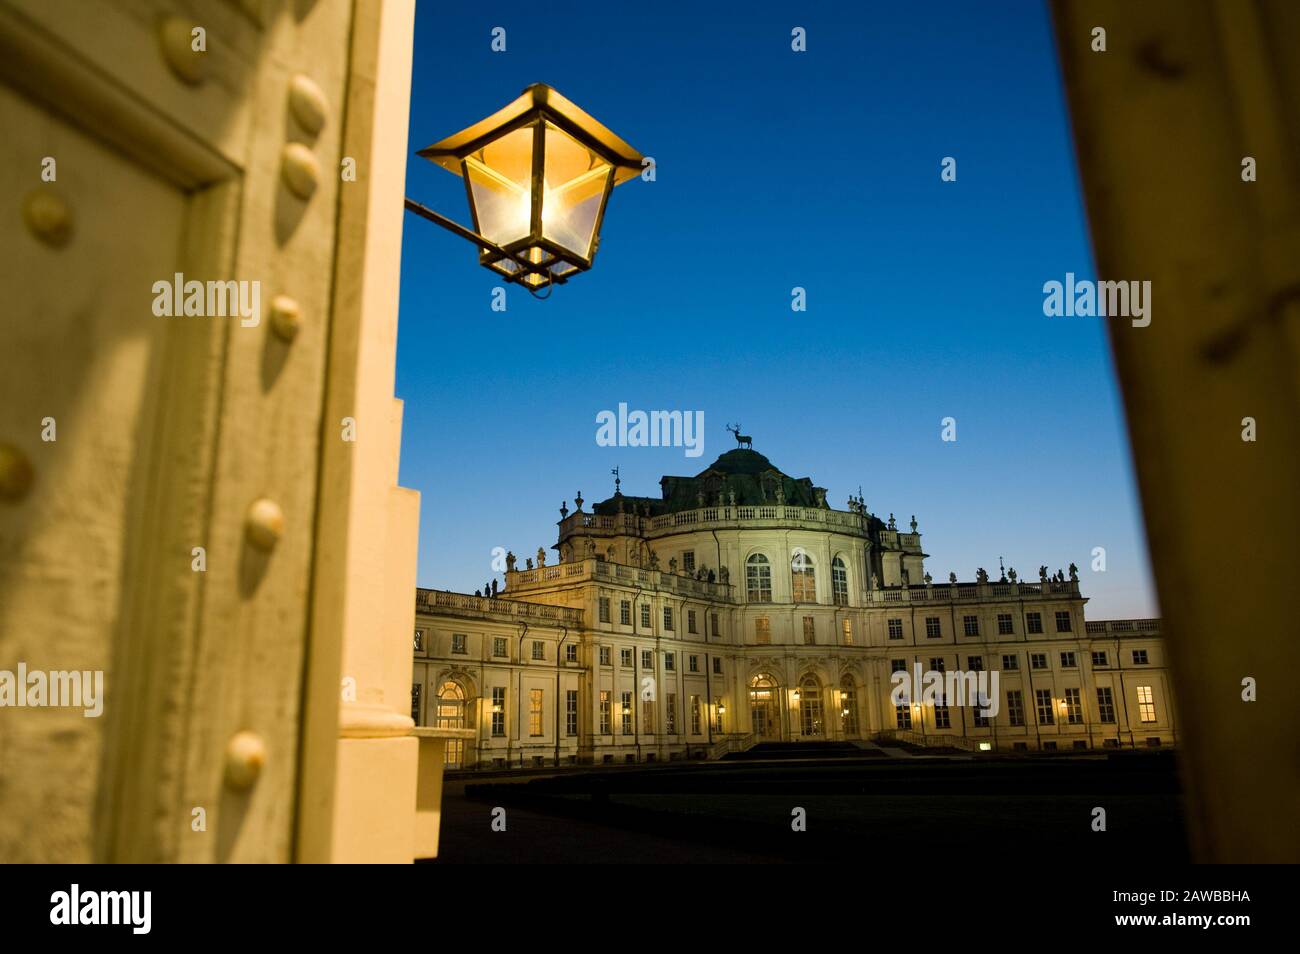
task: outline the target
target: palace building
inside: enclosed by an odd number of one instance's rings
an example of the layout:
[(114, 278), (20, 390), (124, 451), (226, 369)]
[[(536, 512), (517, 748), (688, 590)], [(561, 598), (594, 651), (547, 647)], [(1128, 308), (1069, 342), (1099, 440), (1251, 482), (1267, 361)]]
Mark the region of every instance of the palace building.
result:
[[(584, 511), (580, 494), (573, 513), (562, 507), (554, 562), (541, 548), (522, 570), (511, 555), (503, 590), (494, 597), (417, 589), (412, 715), (418, 725), (464, 730), (447, 748), (448, 767), (486, 768), (718, 758), (766, 742), (849, 742), (866, 748), (1030, 752), (1159, 746), (1177, 743), (1177, 721), (1158, 620), (1088, 621), (1075, 569), (1021, 582), (1012, 569), (995, 581), (981, 570), (975, 582), (933, 581), (914, 517), (906, 531), (870, 512), (860, 494), (837, 511), (810, 478), (791, 478), (750, 448), (727, 452), (695, 477), (664, 476), (657, 497), (616, 494)], [(894, 704), (892, 673), (996, 672), (997, 697), (984, 707), (941, 695)]]

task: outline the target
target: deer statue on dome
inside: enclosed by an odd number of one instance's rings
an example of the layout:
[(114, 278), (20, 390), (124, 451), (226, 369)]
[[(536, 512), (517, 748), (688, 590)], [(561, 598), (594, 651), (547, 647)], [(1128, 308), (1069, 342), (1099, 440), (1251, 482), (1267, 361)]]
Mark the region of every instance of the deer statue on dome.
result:
[(734, 435), (738, 444), (738, 449), (752, 449), (752, 436), (740, 434), (740, 425), (738, 421), (735, 426), (727, 425), (726, 429)]

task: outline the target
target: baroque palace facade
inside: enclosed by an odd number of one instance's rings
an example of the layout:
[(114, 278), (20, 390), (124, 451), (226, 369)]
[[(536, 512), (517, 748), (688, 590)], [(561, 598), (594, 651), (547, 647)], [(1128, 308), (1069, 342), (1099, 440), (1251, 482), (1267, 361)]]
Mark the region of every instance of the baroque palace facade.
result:
[[(417, 724), (463, 730), (447, 750), (448, 767), (479, 768), (715, 758), (769, 741), (844, 741), (872, 745), (1014, 752), (1157, 746), (1177, 743), (1177, 722), (1158, 620), (1086, 621), (1076, 571), (1019, 582), (1013, 571), (994, 582), (982, 570), (975, 582), (935, 583), (927, 572), (915, 519), (908, 533), (868, 512), (860, 496), (844, 512), (828, 507), (824, 489), (782, 473), (760, 454), (744, 448), (727, 452), (696, 477), (663, 477), (659, 498), (615, 495), (584, 512), (581, 495), (572, 514), (562, 507), (555, 564), (541, 551), (520, 570), (511, 555), (502, 593), (486, 596), (418, 589), (411, 712)], [(981, 707), (915, 697), (907, 705), (894, 705), (892, 673), (922, 671), (997, 671), (997, 712), (981, 718)]]

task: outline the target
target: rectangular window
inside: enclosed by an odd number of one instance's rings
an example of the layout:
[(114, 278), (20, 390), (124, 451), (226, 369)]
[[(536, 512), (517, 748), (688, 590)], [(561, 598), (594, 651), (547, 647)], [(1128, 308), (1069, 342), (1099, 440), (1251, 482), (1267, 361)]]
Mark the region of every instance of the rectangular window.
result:
[(641, 627), (647, 629), (651, 628), (651, 606), (647, 603), (642, 603), (640, 609), (640, 621)]
[(1148, 657), (1147, 650), (1132, 650), (1132, 661), (1134, 665), (1148, 665)]
[(625, 668), (631, 668), (633, 665), (633, 650), (630, 648), (620, 648), (620, 658), (621, 666)]
[(508, 642), (506, 637), (493, 637), (493, 656), (500, 658), (508, 657)]
[(608, 623), (612, 621), (611, 612), (611, 602), (609, 597), (598, 597), (599, 621), (603, 623)]
[(655, 730), (655, 704), (654, 700), (643, 700), (642, 726), (640, 730), (642, 734), (654, 734)]
[(1065, 688), (1066, 720), (1068, 724), (1082, 724), (1083, 718), (1081, 700), (1081, 690), (1077, 688)]
[(414, 630), (414, 650), (418, 652), (423, 650), (424, 646), (424, 639), (425, 631), (421, 629)]
[(457, 654), (465, 654), (467, 651), (467, 636), (464, 634), (453, 634), (452, 639), (451, 652)]
[(1051, 695), (1051, 691), (1047, 689), (1035, 689), (1037, 717), (1039, 725), (1050, 725), (1054, 724), (1054, 716)]
[(1093, 668), (1108, 668), (1108, 657), (1106, 652), (1102, 651), (1093, 651), (1091, 654), (1091, 660)]
[(545, 659), (545, 644), (543, 641), (535, 640), (532, 643), (532, 651), (531, 655), (532, 659), (540, 661)]
[(968, 661), (967, 670), (974, 672), (979, 672), (983, 670), (983, 656), (968, 656)]
[(1071, 615), (1069, 611), (1057, 611), (1055, 614), (1056, 630), (1058, 633), (1071, 632), (1072, 628)]
[(665, 652), (664, 657), (664, 670), (670, 672), (675, 671), (675, 653), (671, 652)]
[(887, 633), (888, 639), (895, 640), (901, 640), (903, 637), (903, 622), (901, 618), (892, 618), (887, 620)]
[(805, 616), (803, 619), (803, 626), (804, 644), (808, 645), (812, 645), (816, 643), (815, 620), (813, 616)]
[(1030, 661), (1031, 669), (1037, 670), (1048, 668), (1046, 653), (1030, 653)]
[(611, 666), (611, 651), (609, 646), (599, 646), (599, 663), (603, 666)]
[(688, 671), (694, 673), (699, 672), (699, 657), (696, 655), (688, 655)]
[(720, 636), (720, 621), (718, 613), (712, 613), (712, 633), (714, 637)]
[(1156, 715), (1153, 697), (1152, 686), (1137, 686), (1136, 691), (1139, 704), (1140, 720), (1144, 723), (1156, 723)]
[(926, 617), (926, 632), (927, 638), (940, 638), (942, 634), (941, 622), (939, 617)]
[(569, 736), (576, 736), (578, 732), (578, 694), (577, 690), (566, 690), (566, 734)]
[(1024, 715), (1023, 695), (1020, 690), (1009, 690), (1007, 693), (1007, 708), (1009, 725), (1015, 727), (1025, 725)]
[(492, 737), (503, 737), (505, 733), (505, 705), (506, 687), (497, 686), (492, 688), (491, 731)]
[(529, 732), (531, 737), (539, 737), (543, 735), (543, 689), (529, 689)]
[(941, 657), (932, 657), (929, 661), (929, 670), (936, 672), (945, 672), (945, 660)]
[(674, 626), (673, 611), (671, 607), (663, 607), (663, 627), (665, 631), (674, 631)]
[(695, 610), (687, 610), (688, 633), (695, 634), (698, 632), (697, 627), (697, 615)]
[(666, 696), (665, 721), (665, 730), (668, 735), (676, 735), (676, 693), (668, 693)]
[(934, 706), (935, 726), (938, 729), (945, 729), (951, 727), (951, 722), (949, 706), (944, 701), (941, 696)]
[(690, 695), (691, 719), (691, 735), (701, 735), (701, 707), (699, 695)]
[(654, 670), (654, 659), (652, 650), (641, 650), (641, 668), (647, 670)]
[(1076, 654), (1073, 652), (1060, 652), (1061, 668), (1068, 669), (1077, 668)]
[(842, 644), (846, 646), (852, 646), (854, 643), (852, 619), (845, 619), (842, 623)]
[(1002, 657), (1002, 670), (1014, 671), (1019, 669), (1019, 657), (1015, 654), (1004, 654)]
[(896, 713), (896, 728), (902, 730), (910, 730), (912, 727), (911, 710), (909, 705), (900, 705), (895, 707)]
[(724, 734), (724, 707), (722, 697), (715, 697), (714, 704), (714, 710), (716, 714), (716, 731), (720, 734)]
[(723, 672), (722, 661), (720, 657), (714, 657), (712, 660), (712, 669), (714, 674), (722, 674)]
[(1009, 613), (999, 613), (997, 617), (999, 635), (1011, 635), (1014, 633), (1012, 615)]
[(891, 673), (902, 672), (906, 672), (907, 668), (907, 663), (905, 659), (891, 659)]
[(979, 636), (979, 628), (978, 617), (973, 615), (967, 615), (963, 617), (963, 627), (964, 635), (969, 636)]
[(626, 736), (632, 734), (633, 730), (632, 692), (626, 691), (621, 694), (621, 722), (622, 734)]
[(684, 551), (682, 561), (683, 569), (686, 574), (693, 575), (696, 570), (696, 563), (694, 551)]
[(599, 694), (599, 732), (603, 735), (609, 735), (611, 732), (611, 692), (607, 690), (602, 690)]
[(420, 714), (420, 705), (421, 701), (422, 685), (418, 683), (413, 683), (411, 691), (411, 713), (413, 721), (418, 725), (421, 725)]
[(1031, 612), (1026, 614), (1026, 632), (1029, 634), (1042, 634), (1042, 624), (1041, 613), (1037, 612)]
[(972, 709), (973, 725), (977, 728), (986, 728), (990, 726), (990, 719), (982, 714), (983, 706), (979, 704), (978, 699)]
[(565, 646), (566, 662), (576, 663), (578, 660), (578, 646), (576, 643), (572, 643)]
[(1112, 689), (1108, 687), (1099, 687), (1097, 691), (1098, 713), (1099, 722), (1107, 724), (1115, 724), (1115, 713)]
[(766, 617), (758, 617), (754, 619), (755, 631), (755, 643), (761, 645), (771, 644), (770, 620)]
[(620, 603), (620, 624), (624, 626), (630, 626), (632, 621), (631, 618), (631, 602), (623, 599)]

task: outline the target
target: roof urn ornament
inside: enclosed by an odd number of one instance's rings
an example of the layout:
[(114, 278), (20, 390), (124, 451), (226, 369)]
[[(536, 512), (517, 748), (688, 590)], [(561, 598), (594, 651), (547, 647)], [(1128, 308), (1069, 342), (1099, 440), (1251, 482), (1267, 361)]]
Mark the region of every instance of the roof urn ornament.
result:
[(891, 512), (889, 516), (888, 523), (888, 530), (896, 530), (896, 522), (894, 514)]
[(575, 504), (577, 512), (582, 512), (584, 501), (580, 489), (575, 498)]
[(562, 506), (561, 504), (560, 511), (561, 519), (564, 520), (568, 514), (567, 501), (562, 501)]
[(914, 535), (918, 530), (918, 524), (915, 515), (912, 515), (910, 523), (911, 531)]
[(950, 572), (949, 577), (949, 581), (950, 585), (957, 585), (957, 577), (955, 572)]

